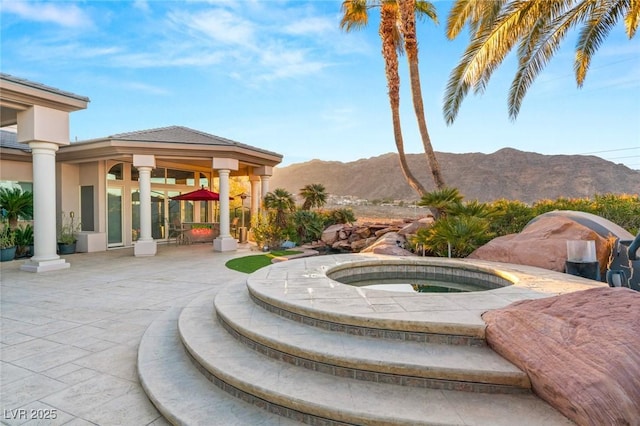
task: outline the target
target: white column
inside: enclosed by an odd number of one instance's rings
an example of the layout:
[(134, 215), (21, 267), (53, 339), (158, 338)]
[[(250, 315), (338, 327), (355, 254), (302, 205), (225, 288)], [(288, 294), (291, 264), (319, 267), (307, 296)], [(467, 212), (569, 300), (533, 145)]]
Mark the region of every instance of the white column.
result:
[(24, 271), (35, 272), (41, 272), (69, 268), (71, 265), (57, 255), (56, 206), (56, 167), (55, 158), (58, 144), (49, 142), (30, 142), (29, 146), (32, 151), (33, 181), (33, 202), (34, 256), (23, 264), (20, 269)]
[(264, 206), (264, 199), (267, 194), (269, 191), (269, 177), (271, 176), (266, 175), (262, 175), (260, 176), (261, 180), (261, 191), (260, 204), (262, 208), (261, 212), (263, 216), (267, 216), (267, 210)]
[(261, 190), (260, 205), (262, 205), (264, 198), (269, 191), (269, 181), (270, 177), (273, 173), (273, 168), (269, 166), (263, 166), (258, 168), (254, 168), (254, 174), (260, 176), (261, 184)]
[(252, 218), (259, 213), (262, 198), (260, 194), (260, 177), (251, 175), (250, 177), (251, 191), (251, 201), (250, 212)]
[(230, 194), (229, 185), (229, 179), (231, 170), (238, 170), (238, 160), (223, 158), (213, 158), (213, 168), (217, 170), (219, 178), (220, 212), (220, 235), (214, 239), (213, 244), (214, 251), (224, 252), (225, 251), (233, 251), (237, 249), (237, 240), (230, 235), (230, 207), (229, 198)]
[[(219, 192), (220, 198), (219, 202), (220, 206), (220, 238), (231, 238), (230, 229), (230, 221), (229, 214), (230, 210), (229, 195), (230, 197), (229, 182), (230, 170), (223, 169), (218, 171), (219, 179)], [(226, 211), (226, 215), (222, 213)]]
[(154, 256), (157, 251), (157, 242), (152, 238), (151, 221), (151, 171), (155, 166), (155, 157), (152, 155), (134, 155), (134, 166), (138, 169), (139, 175), (140, 211), (140, 229), (141, 231), (139, 239), (134, 244), (134, 255), (138, 257), (143, 256)]

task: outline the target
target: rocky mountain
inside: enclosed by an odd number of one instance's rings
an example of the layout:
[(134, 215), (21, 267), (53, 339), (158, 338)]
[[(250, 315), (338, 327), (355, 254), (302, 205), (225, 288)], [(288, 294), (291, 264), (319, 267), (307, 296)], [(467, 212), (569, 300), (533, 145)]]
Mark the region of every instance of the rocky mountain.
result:
[[(457, 187), (467, 200), (491, 201), (502, 198), (523, 201), (529, 203), (542, 199), (554, 199), (560, 197), (589, 197), (601, 193), (621, 193), (638, 194), (640, 190), (640, 171), (630, 169), (623, 165), (610, 162), (595, 156), (573, 155), (545, 155), (506, 148), (491, 154), (475, 153), (456, 154), (448, 153), (436, 153), (448, 187)], [(418, 195), (404, 181), (395, 152), (380, 156), (348, 162), (314, 160), (275, 169), (274, 174), (270, 181), (270, 189), (283, 188), (296, 195), (302, 187), (311, 183), (322, 183), (329, 194), (369, 199), (416, 200)], [(412, 171), (429, 191), (435, 188), (423, 154), (409, 154), (408, 159)]]

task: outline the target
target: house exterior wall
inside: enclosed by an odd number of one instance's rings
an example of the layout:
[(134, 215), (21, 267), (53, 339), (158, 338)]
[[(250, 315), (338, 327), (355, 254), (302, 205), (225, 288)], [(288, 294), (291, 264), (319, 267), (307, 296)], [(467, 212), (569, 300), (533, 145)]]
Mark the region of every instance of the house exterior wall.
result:
[(26, 162), (6, 160), (2, 160), (2, 167), (0, 167), (0, 180), (5, 181), (14, 181), (33, 182), (33, 170), (31, 162)]

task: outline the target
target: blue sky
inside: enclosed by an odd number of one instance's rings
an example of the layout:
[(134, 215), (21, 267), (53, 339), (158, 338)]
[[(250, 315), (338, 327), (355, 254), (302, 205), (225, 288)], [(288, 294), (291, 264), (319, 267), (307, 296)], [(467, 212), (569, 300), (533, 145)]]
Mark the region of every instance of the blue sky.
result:
[[(339, 29), (340, 1), (78, 1), (35, 1), (1, 0), (1, 71), (91, 98), (89, 109), (71, 114), (71, 138), (81, 140), (97, 138), (119, 133), (175, 125), (188, 127), (284, 154), (284, 165), (316, 159), (350, 161), (395, 151), (375, 9), (368, 28), (347, 34)], [(515, 123), (508, 119), (506, 96), (515, 69), (512, 57), (496, 72), (484, 95), (467, 97), (453, 126), (446, 126), (442, 112), (442, 98), (451, 69), (457, 64), (468, 40), (463, 36), (451, 42), (443, 35), (451, 2), (437, 1), (440, 25), (425, 21), (418, 26), (422, 86), (428, 124), (434, 149), (441, 152), (494, 152), (505, 147), (545, 154), (592, 154), (640, 170), (640, 35), (629, 42), (621, 26), (614, 29), (596, 54), (583, 89), (577, 89), (573, 74), (573, 35), (531, 87)], [(423, 152), (413, 113), (407, 72), (401, 57), (403, 131), (407, 153)]]

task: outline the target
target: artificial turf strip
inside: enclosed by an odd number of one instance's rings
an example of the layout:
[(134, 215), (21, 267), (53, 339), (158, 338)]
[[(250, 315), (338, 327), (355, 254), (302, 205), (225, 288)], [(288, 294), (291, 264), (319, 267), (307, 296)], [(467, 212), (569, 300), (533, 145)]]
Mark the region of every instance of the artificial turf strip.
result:
[(224, 265), (230, 269), (245, 273), (251, 273), (263, 267), (270, 265), (274, 257), (292, 255), (301, 253), (300, 251), (283, 250), (279, 251), (274, 251), (264, 254), (247, 256), (230, 260)]

